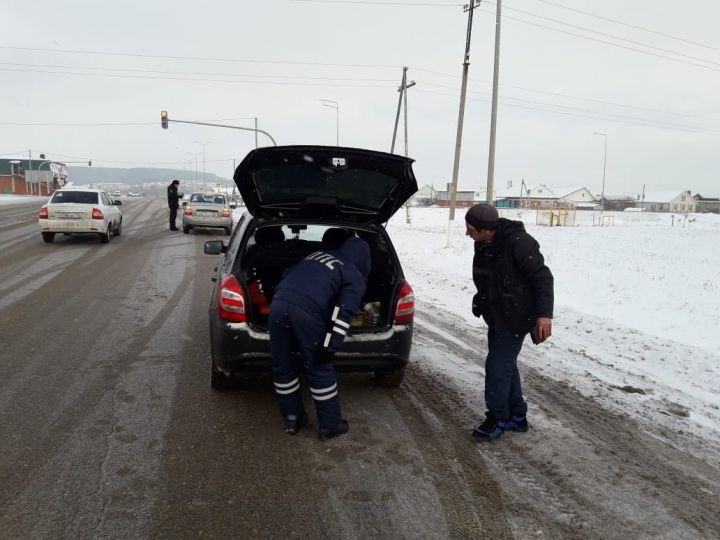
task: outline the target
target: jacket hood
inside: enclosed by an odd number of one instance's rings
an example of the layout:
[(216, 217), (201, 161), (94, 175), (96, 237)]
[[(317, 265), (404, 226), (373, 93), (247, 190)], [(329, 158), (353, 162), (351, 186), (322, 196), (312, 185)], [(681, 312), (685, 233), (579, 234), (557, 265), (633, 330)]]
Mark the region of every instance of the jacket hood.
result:
[(371, 264), (370, 261), (370, 249), (368, 244), (363, 240), (354, 236), (347, 239), (338, 250), (343, 259), (353, 264), (365, 278), (369, 273)]
[(513, 235), (526, 232), (523, 222), (510, 220), (505, 218), (500, 218), (499, 221), (494, 241), (501, 241)]

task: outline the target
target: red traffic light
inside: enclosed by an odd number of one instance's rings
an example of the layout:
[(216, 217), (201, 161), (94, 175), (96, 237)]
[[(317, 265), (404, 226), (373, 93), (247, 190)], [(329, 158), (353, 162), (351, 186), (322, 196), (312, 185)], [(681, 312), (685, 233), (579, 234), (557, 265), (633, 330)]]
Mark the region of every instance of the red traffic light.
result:
[(161, 127), (164, 129), (168, 129), (168, 112), (163, 110), (162, 112), (161, 110)]

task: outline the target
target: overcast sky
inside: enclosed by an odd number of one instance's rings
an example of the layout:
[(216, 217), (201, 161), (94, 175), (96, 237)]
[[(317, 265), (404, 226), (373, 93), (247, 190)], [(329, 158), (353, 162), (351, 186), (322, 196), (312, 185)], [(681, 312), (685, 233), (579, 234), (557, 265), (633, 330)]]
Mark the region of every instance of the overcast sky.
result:
[[(233, 159), (240, 160), (256, 144), (253, 133), (179, 124), (160, 129), (160, 109), (168, 110), (171, 118), (253, 126), (253, 118), (281, 144), (336, 144), (336, 110), (321, 105), (320, 98), (338, 101), (340, 145), (389, 151), (403, 65), (409, 66), (409, 78), (418, 84), (408, 91), (409, 149), (420, 185), (444, 186), (451, 178), (467, 17), (460, 4), (444, 0), (388, 0), (306, 2), (292, 0), (176, 2), (162, 0), (110, 2), (0, 0), (0, 154), (26, 156), (28, 150), (66, 161), (92, 159), (97, 166), (155, 166), (193, 168), (196, 152), (201, 173), (204, 145), (207, 170), (230, 178)], [(637, 193), (641, 190), (689, 189), (707, 196), (720, 196), (720, 3), (716, 0), (605, 0), (504, 0), (501, 39), (500, 100), (497, 138), (496, 189), (522, 182), (601, 189), (604, 139), (593, 131), (607, 134), (606, 193)], [(460, 189), (483, 189), (487, 172), (495, 4), (484, 1), (476, 11), (473, 29), (469, 89), (460, 173)], [(395, 152), (405, 151), (401, 131)]]

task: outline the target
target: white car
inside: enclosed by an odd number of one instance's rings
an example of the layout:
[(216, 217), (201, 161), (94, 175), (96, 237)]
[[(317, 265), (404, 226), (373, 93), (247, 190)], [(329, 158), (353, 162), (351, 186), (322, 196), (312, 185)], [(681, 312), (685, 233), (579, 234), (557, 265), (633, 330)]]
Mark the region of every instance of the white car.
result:
[(54, 192), (50, 199), (40, 210), (39, 223), (43, 240), (48, 243), (53, 242), (55, 235), (60, 232), (67, 235), (80, 234), (97, 234), (103, 243), (109, 242), (112, 234), (118, 237), (121, 233), (122, 217), (119, 207), (122, 203), (109, 197), (104, 191), (96, 189), (67, 187)]

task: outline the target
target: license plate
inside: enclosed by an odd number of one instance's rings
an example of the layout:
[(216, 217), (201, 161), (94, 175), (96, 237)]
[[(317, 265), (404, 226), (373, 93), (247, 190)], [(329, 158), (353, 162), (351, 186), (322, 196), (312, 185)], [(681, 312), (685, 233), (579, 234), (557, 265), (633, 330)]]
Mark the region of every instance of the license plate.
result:
[(210, 211), (198, 211), (198, 215), (205, 216), (212, 216), (216, 215), (216, 212)]
[(80, 212), (61, 212), (56, 214), (57, 218), (60, 219), (82, 219), (84, 213)]

